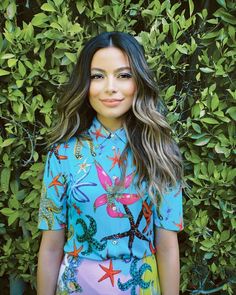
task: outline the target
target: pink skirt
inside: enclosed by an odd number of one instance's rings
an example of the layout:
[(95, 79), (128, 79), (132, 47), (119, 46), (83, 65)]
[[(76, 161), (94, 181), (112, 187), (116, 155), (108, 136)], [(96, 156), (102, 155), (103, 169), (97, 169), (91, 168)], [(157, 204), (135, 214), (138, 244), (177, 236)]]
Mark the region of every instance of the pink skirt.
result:
[(127, 294), (136, 295), (160, 295), (159, 281), (155, 256), (148, 256), (141, 259), (133, 258), (128, 260), (118, 259), (111, 259), (98, 261), (76, 257), (65, 254), (64, 258), (61, 265), (58, 279), (56, 295), (65, 295), (69, 294), (76, 295), (84, 294), (89, 295), (129, 295)]

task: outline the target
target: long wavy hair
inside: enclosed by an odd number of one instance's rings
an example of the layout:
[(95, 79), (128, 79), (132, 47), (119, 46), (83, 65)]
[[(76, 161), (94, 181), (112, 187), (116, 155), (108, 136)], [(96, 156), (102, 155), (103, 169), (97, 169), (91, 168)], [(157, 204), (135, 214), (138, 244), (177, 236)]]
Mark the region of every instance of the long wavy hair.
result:
[(91, 62), (95, 52), (100, 49), (112, 46), (121, 49), (128, 57), (132, 74), (137, 87), (137, 91), (133, 101), (132, 107), (126, 114), (123, 126), (126, 132), (128, 141), (126, 148), (121, 156), (124, 160), (129, 149), (131, 150), (136, 168), (136, 173), (138, 177), (137, 187), (140, 193), (143, 191), (143, 183), (146, 183), (146, 190), (157, 208), (162, 195), (168, 188), (176, 185), (183, 177), (183, 165), (181, 155), (177, 146), (171, 135), (171, 129), (160, 109), (160, 100), (158, 94), (157, 86), (152, 72), (149, 68), (146, 61), (143, 48), (134, 37), (126, 33), (120, 32), (105, 32), (93, 38), (86, 43), (80, 54), (69, 81), (60, 95), (61, 97), (57, 105), (58, 121), (50, 135), (50, 144), (63, 141), (67, 141), (74, 136), (80, 134), (90, 127), (93, 119), (96, 113), (89, 104), (88, 96), (90, 84), (90, 72)]

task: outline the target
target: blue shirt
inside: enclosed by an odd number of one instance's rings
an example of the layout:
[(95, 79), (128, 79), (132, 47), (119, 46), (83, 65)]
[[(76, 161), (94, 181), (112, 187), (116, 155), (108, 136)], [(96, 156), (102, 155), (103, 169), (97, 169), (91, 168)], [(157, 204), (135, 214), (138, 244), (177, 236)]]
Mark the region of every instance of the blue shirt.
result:
[(106, 129), (95, 117), (92, 124), (88, 130), (79, 136), (73, 137), (67, 142), (55, 146), (49, 151), (45, 168), (39, 214), (39, 228), (43, 230), (58, 230), (67, 227), (67, 239), (63, 251), (72, 255), (78, 254), (82, 257), (97, 260), (102, 260), (110, 258), (128, 258), (132, 256), (139, 258), (155, 254), (154, 237), (154, 226), (174, 231), (182, 230), (182, 190), (179, 184), (174, 188), (170, 189), (163, 197), (160, 206), (160, 214), (157, 214), (156, 208), (151, 202), (150, 198), (146, 193), (142, 198), (138, 193), (135, 186), (138, 177), (134, 175), (135, 168), (131, 151), (128, 151), (126, 162), (126, 172), (123, 185), (120, 185), (121, 171), (121, 161), (120, 156), (127, 143), (126, 131), (122, 128), (112, 132)]

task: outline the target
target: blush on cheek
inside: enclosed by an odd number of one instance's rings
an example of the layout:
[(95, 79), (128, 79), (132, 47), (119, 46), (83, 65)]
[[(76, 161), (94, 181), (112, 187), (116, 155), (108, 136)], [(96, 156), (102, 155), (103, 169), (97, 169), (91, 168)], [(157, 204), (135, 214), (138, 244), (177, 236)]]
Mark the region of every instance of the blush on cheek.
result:
[(97, 83), (98, 84), (94, 83), (92, 83), (90, 84), (89, 93), (89, 97), (98, 96), (102, 89), (102, 86)]

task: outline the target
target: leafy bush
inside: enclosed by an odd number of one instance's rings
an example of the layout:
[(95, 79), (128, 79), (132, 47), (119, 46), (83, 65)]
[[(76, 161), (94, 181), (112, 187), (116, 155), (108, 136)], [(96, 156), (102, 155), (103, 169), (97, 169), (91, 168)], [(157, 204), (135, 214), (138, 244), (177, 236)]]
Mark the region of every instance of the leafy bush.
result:
[(167, 117), (173, 128), (173, 134), (180, 145), (185, 163), (185, 178), (188, 184), (184, 191), (185, 199), (185, 230), (179, 235), (182, 265), (181, 272), (181, 286), (182, 294), (234, 294), (236, 281), (235, 262), (236, 247), (235, 192), (234, 180), (236, 173), (233, 163), (233, 157), (235, 153), (235, 120), (236, 114), (235, 63), (236, 51), (235, 28), (236, 22), (234, 1), (169, 1), (147, 0), (131, 1), (111, 0), (78, 1), (49, 0), (25, 1), (3, 0), (0, 4), (1, 23), (0, 30), (0, 119), (1, 123), (0, 146), (0, 194), (0, 278), (13, 273), (35, 288), (35, 275), (40, 233), (37, 229), (37, 215), (46, 150), (45, 145), (48, 129), (53, 125), (55, 118), (54, 106), (57, 99), (56, 91), (59, 86), (66, 82), (78, 55), (85, 40), (103, 31), (112, 30), (124, 31), (134, 35), (144, 46), (148, 62), (156, 76), (161, 96), (167, 105), (169, 112)]

